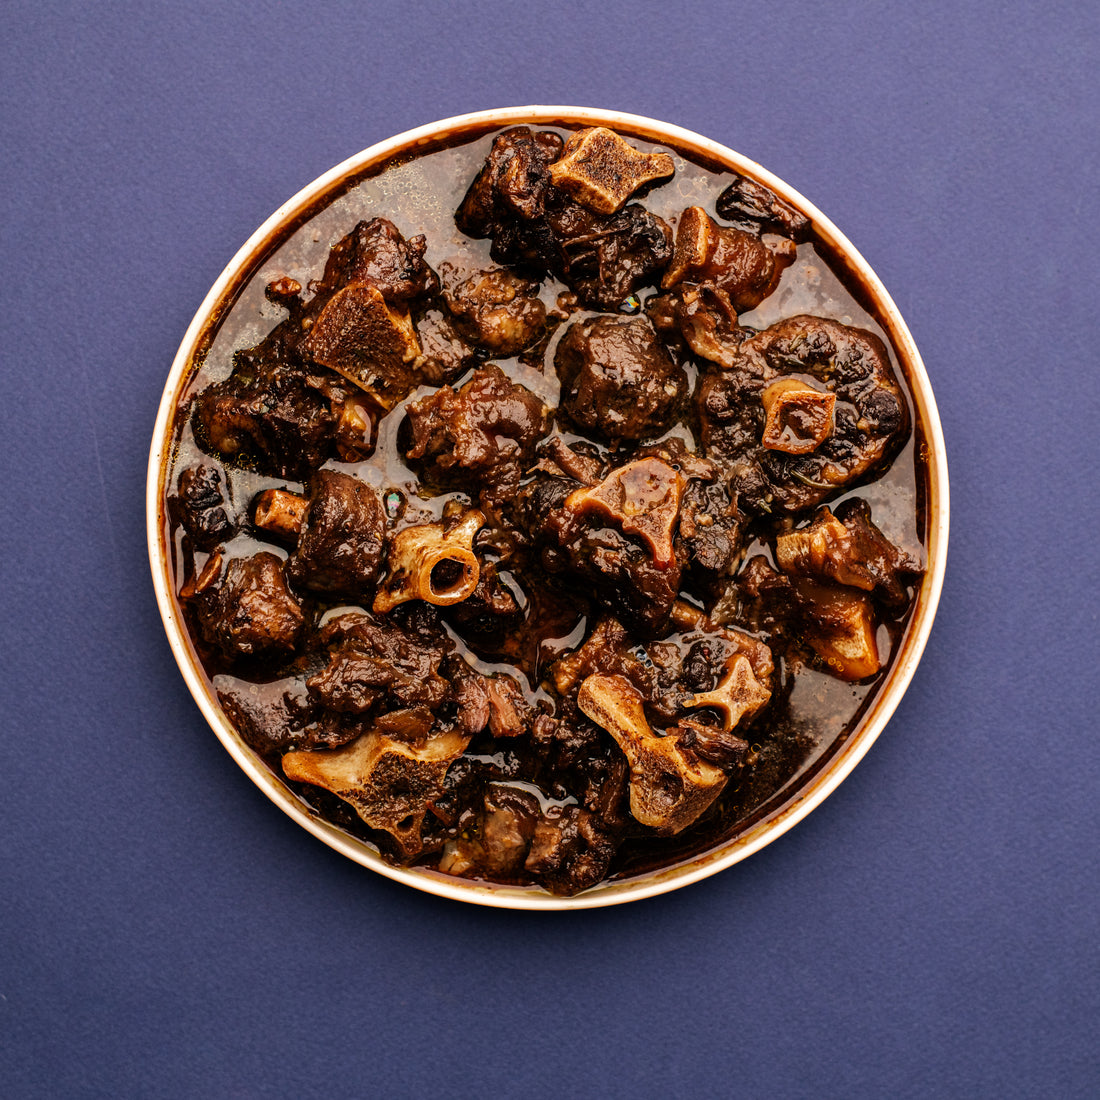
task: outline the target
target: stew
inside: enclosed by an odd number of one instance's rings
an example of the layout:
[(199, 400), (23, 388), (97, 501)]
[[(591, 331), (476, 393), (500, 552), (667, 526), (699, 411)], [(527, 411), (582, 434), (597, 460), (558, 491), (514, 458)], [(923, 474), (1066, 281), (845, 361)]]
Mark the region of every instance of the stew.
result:
[(221, 310), (180, 404), (167, 491), (171, 546), (180, 602), (196, 652), (226, 714), (246, 743), (319, 815), (374, 846), (386, 860), (435, 873), (523, 885), (566, 895), (696, 856), (778, 810), (855, 728), (897, 654), (922, 570), (924, 472), (907, 389), (882, 330), (801, 214), (757, 181), (604, 128), (535, 130), (521, 125), (399, 159), (350, 184), (288, 230)]

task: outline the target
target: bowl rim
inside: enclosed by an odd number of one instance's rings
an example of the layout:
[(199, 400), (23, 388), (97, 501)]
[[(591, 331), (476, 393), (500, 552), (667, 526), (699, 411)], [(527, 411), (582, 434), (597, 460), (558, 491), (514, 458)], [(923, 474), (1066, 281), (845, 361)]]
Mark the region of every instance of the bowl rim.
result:
[[(308, 832), (344, 856), (391, 879), (436, 896), (498, 908), (562, 911), (602, 907), (653, 897), (721, 872), (779, 838), (825, 800), (852, 771), (887, 725), (913, 677), (931, 631), (943, 585), (949, 529), (949, 483), (944, 438), (932, 388), (916, 345), (895, 303), (869, 264), (834, 224), (803, 195), (750, 158), (697, 133), (672, 124), (617, 110), (555, 105), (529, 105), (465, 113), (420, 126), (371, 145), (323, 173), (284, 203), (249, 236), (210, 288), (189, 325), (173, 361), (160, 401), (150, 451), (146, 487), (147, 540), (154, 590), (173, 656), (199, 709), (234, 761), (267, 797)], [(170, 460), (174, 411), (189, 377), (189, 366), (228, 289), (266, 255), (285, 224), (301, 216), (337, 185), (396, 155), (461, 134), (518, 124), (578, 126), (603, 125), (698, 155), (752, 176), (810, 217), (817, 235), (844, 259), (875, 307), (876, 319), (887, 330), (912, 394), (916, 423), (923, 429), (928, 476), (926, 570), (916, 597), (916, 605), (889, 676), (851, 737), (788, 803), (744, 833), (696, 858), (626, 880), (605, 882), (573, 897), (558, 897), (539, 890), (465, 880), (422, 869), (391, 866), (364, 843), (309, 812), (287, 785), (246, 745), (228, 721), (203, 676), (177, 605), (166, 542), (165, 483)]]

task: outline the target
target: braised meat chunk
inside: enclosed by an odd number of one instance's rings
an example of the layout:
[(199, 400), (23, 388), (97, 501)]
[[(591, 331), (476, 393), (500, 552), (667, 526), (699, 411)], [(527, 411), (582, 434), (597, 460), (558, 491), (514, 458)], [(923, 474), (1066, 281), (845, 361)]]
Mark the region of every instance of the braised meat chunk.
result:
[[(302, 481), (334, 453), (348, 394), (347, 385), (319, 367), (311, 370), (301, 365), (284, 333), (278, 330), (258, 347), (236, 353), (234, 370), (227, 380), (209, 385), (193, 401), (193, 426), (200, 445), (229, 464), (255, 470), (273, 476)], [(365, 452), (370, 452), (370, 423), (361, 441)]]
[(715, 208), (720, 218), (750, 232), (771, 232), (784, 235), (795, 241), (801, 241), (809, 237), (810, 225), (809, 219), (762, 184), (742, 174), (735, 174), (734, 179), (716, 199)]
[(178, 493), (171, 501), (173, 513), (184, 528), (195, 546), (201, 550), (210, 550), (233, 536), (233, 527), (226, 514), (221, 486), (222, 474), (216, 467), (200, 463), (181, 471), (177, 483)]
[(363, 716), (379, 708), (388, 710), (419, 706), (433, 712), (456, 699), (451, 685), (442, 674), (442, 663), (455, 648), (434, 618), (423, 613), (404, 622), (362, 612), (345, 612), (328, 621), (320, 631), (318, 640), (329, 661), (325, 667), (305, 681), (311, 695), (323, 708)]
[[(887, 462), (908, 430), (908, 411), (885, 346), (875, 334), (826, 319), (801, 315), (780, 322), (740, 343), (733, 367), (720, 371), (707, 370), (694, 394), (705, 453), (729, 469), (739, 505), (760, 514), (778, 510), (793, 512), (810, 507)], [(788, 407), (781, 389), (791, 376), (799, 376), (795, 402)]]
[(727, 294), (734, 308), (739, 311), (752, 310), (776, 289), (782, 270), (794, 260), (795, 244), (786, 237), (772, 236), (761, 238), (736, 228), (719, 227), (700, 207), (690, 207), (683, 212), (678, 223), (673, 256), (660, 284), (666, 290), (682, 282), (705, 284), (715, 287)]
[(589, 582), (597, 601), (646, 638), (658, 633), (667, 621), (680, 586), (681, 567), (672, 545), (679, 513), (683, 482), (678, 473), (659, 459), (643, 459), (615, 470), (597, 486), (587, 487), (559, 478), (535, 478), (521, 495), (521, 518), (535, 543), (543, 547), (542, 564), (552, 572), (564, 572)]
[[(568, 164), (554, 165), (562, 150), (561, 138), (548, 132), (532, 133), (527, 127), (516, 127), (495, 139), (487, 161), (456, 212), (456, 225), (471, 237), (491, 238), (494, 261), (535, 272), (553, 274), (574, 291), (583, 305), (616, 310), (636, 289), (654, 283), (672, 255), (672, 235), (668, 224), (636, 203), (620, 207), (621, 180), (609, 191), (607, 185), (616, 170), (590, 164), (582, 170), (583, 151), (577, 145)], [(571, 197), (570, 191), (584, 196), (587, 206)]]
[(439, 289), (439, 279), (425, 261), (426, 239), (422, 234), (406, 240), (394, 224), (385, 218), (375, 218), (358, 222), (353, 230), (332, 247), (317, 292), (323, 296), (348, 285), (365, 283), (375, 287), (389, 304), (404, 303), (434, 295)]
[(644, 317), (622, 319), (602, 316), (594, 320), (573, 322), (557, 345), (554, 362), (562, 387), (561, 406), (581, 431), (613, 443), (641, 440), (659, 435), (671, 425), (686, 394), (687, 378), (684, 369), (671, 358)]
[(301, 352), (308, 359), (338, 372), (369, 395), (381, 408), (388, 409), (411, 391), (421, 379), (420, 362), (422, 354), (410, 308), (413, 302), (434, 296), (439, 290), (439, 278), (423, 260), (426, 244), (423, 235), (406, 240), (392, 223), (382, 217), (362, 222), (333, 247), (315, 297), (305, 311)]
[(288, 587), (282, 560), (272, 553), (262, 552), (248, 558), (235, 558), (229, 562), (219, 582), (204, 586), (194, 599), (195, 612), (203, 639), (229, 659), (265, 656), (284, 658), (294, 650), (303, 631), (305, 620), (300, 604)]
[(595, 215), (576, 204), (562, 205), (548, 213), (545, 223), (554, 244), (546, 259), (548, 269), (574, 291), (582, 305), (604, 310), (619, 310), (638, 290), (657, 283), (672, 254), (672, 232), (667, 222), (633, 202), (613, 215)]
[(477, 272), (446, 291), (445, 296), (457, 329), (468, 339), (493, 355), (505, 358), (516, 354), (538, 339), (546, 323), (546, 307), (536, 295), (538, 284), (504, 269)]
[(537, 251), (528, 258), (524, 253), (524, 242), (516, 231), (517, 221), (533, 223), (532, 233), (545, 209), (546, 197), (550, 184), (549, 165), (558, 158), (564, 146), (562, 138), (552, 131), (532, 132), (527, 126), (518, 126), (504, 131), (493, 139), (491, 149), (484, 165), (468, 190), (455, 215), (456, 224), (462, 232), (473, 238), (492, 238), (496, 262), (528, 266), (538, 266)]
[(447, 386), (407, 407), (405, 426), (408, 442), (406, 456), (428, 483), (441, 486), (452, 485), (459, 480), (484, 484), (487, 477), (498, 483), (518, 484), (519, 476), (533, 462), (535, 445), (549, 432), (550, 412), (532, 392), (512, 382), (497, 365), (488, 365), (479, 369), (457, 392)]
[(287, 564), (287, 573), (294, 584), (313, 591), (362, 600), (372, 591), (379, 574), (384, 554), (384, 513), (376, 492), (369, 486), (353, 477), (333, 470), (320, 470), (308, 482), (309, 503), (295, 548)]
[(903, 604), (907, 598), (905, 583), (920, 573), (920, 566), (907, 554), (891, 543), (871, 520), (869, 507), (865, 501), (856, 499), (841, 504), (835, 515), (827, 508), (822, 508), (808, 527), (779, 534), (776, 540), (776, 561), (786, 574), (816, 577), (877, 594), (892, 604)]

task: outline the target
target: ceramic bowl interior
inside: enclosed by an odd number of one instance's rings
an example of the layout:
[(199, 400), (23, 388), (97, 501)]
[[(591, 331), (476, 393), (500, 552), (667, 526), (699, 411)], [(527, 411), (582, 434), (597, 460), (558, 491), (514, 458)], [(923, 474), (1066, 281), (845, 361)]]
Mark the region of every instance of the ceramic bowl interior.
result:
[[(886, 726), (914, 673), (930, 633), (943, 581), (948, 535), (948, 478), (942, 433), (932, 389), (914, 342), (898, 310), (872, 269), (827, 217), (783, 181), (736, 152), (689, 131), (657, 121), (612, 111), (556, 106), (529, 106), (467, 114), (418, 128), (372, 146), (329, 171), (284, 204), (249, 238), (215, 283), (191, 323), (173, 363), (162, 398), (151, 447), (147, 486), (147, 535), (153, 579), (160, 611), (174, 656), (198, 706), (232, 758), (271, 800), (310, 833), (357, 863), (420, 890), (461, 901), (519, 909), (580, 909), (624, 903), (682, 887), (733, 865), (778, 838), (822, 802), (851, 771)], [(849, 287), (888, 335), (909, 388), (914, 406), (914, 438), (926, 455), (925, 526), (926, 569), (909, 623), (888, 677), (850, 735), (786, 800), (735, 838), (686, 862), (632, 878), (608, 881), (572, 898), (554, 897), (538, 889), (478, 883), (415, 868), (396, 867), (386, 863), (372, 847), (321, 819), (247, 746), (225, 716), (202, 671), (184, 625), (172, 575), (164, 497), (172, 447), (173, 419), (197, 356), (240, 290), (288, 229), (373, 168), (398, 157), (505, 126), (520, 124), (575, 127), (603, 124), (629, 136), (673, 147), (689, 157), (746, 174), (767, 186), (812, 219), (815, 236), (845, 268)]]

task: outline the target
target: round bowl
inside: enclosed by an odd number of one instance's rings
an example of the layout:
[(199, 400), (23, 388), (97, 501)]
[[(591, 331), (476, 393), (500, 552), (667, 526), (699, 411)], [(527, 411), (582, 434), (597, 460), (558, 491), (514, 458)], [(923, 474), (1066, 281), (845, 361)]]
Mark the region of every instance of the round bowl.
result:
[[(148, 546), (156, 598), (173, 653), (194, 700), (230, 755), (258, 787), (291, 818), (327, 845), (367, 868), (420, 890), (460, 901), (505, 908), (568, 910), (620, 904), (676, 889), (726, 869), (774, 841), (819, 805), (855, 767), (887, 724), (911, 680), (928, 639), (942, 587), (948, 539), (948, 477), (943, 437), (932, 389), (915, 344), (895, 304), (869, 265), (826, 216), (791, 187), (746, 157), (693, 132), (658, 121), (614, 111), (563, 106), (527, 106), (470, 113), (423, 126), (374, 145), (330, 170), (284, 204), (248, 239), (216, 281), (192, 321), (172, 364), (158, 413), (149, 460), (146, 501)], [(346, 182), (389, 160), (462, 137), (516, 124), (580, 126), (604, 125), (633, 137), (674, 147), (690, 157), (747, 175), (764, 184), (811, 219), (816, 236), (844, 266), (853, 291), (888, 335), (913, 399), (915, 445), (924, 448), (926, 476), (924, 549), (927, 563), (909, 622), (887, 678), (846, 740), (779, 806), (729, 841), (685, 862), (631, 878), (606, 881), (574, 897), (558, 897), (538, 889), (489, 884), (386, 863), (373, 848), (317, 816), (241, 739), (210, 689), (184, 625), (169, 558), (164, 488), (171, 459), (174, 414), (192, 371), (193, 359), (234, 299), (287, 229), (341, 190)]]

